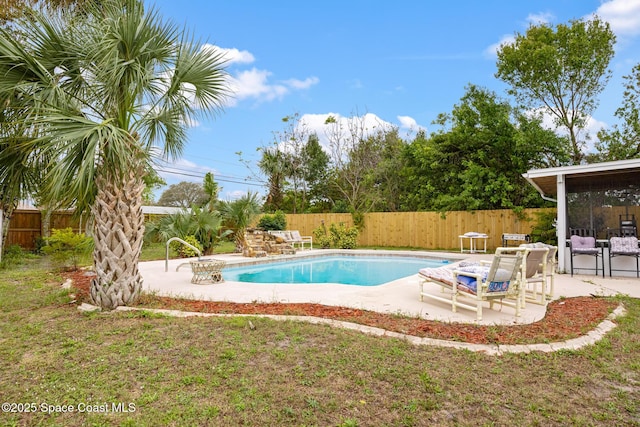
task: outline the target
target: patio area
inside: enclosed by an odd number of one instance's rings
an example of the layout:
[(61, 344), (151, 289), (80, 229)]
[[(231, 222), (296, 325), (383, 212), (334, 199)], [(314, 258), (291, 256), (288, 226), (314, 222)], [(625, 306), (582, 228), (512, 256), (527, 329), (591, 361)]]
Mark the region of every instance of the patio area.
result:
[[(144, 290), (162, 296), (171, 296), (199, 300), (245, 303), (257, 302), (266, 303), (313, 303), (362, 309), (391, 314), (399, 314), (446, 322), (476, 323), (474, 311), (460, 309), (454, 314), (450, 305), (434, 301), (420, 302), (419, 297), (420, 280), (417, 274), (377, 286), (364, 286), (329, 284), (307, 285), (285, 284), (258, 284), (228, 281), (211, 284), (191, 284), (193, 274), (188, 264), (175, 271), (181, 264), (188, 263), (189, 259), (175, 259), (168, 262), (168, 271), (165, 273), (165, 261), (142, 262), (139, 267), (144, 280)], [(605, 277), (590, 275), (557, 274), (555, 280), (555, 298), (595, 295), (604, 296), (622, 294), (640, 298), (640, 279), (623, 277)], [(480, 324), (517, 324), (530, 323), (543, 319), (546, 307), (528, 303), (520, 318), (516, 318), (514, 309), (497, 303), (491, 310), (487, 303)], [(490, 260), (493, 254), (466, 254), (442, 252), (360, 250), (346, 252), (365, 255), (420, 256), (427, 258), (444, 258), (458, 260)], [(293, 255), (283, 255), (269, 258), (274, 261), (334, 254), (345, 252), (339, 250), (305, 250)], [(244, 257), (240, 254), (217, 254), (209, 257), (226, 261), (227, 265), (249, 264), (266, 261)], [(434, 285), (433, 293), (440, 289)]]

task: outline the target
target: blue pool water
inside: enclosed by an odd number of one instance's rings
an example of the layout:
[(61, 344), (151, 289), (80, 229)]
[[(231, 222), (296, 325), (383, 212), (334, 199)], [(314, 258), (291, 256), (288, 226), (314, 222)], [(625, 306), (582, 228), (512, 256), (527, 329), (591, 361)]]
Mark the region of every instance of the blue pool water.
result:
[(228, 267), (223, 270), (224, 280), (231, 281), (262, 283), (308, 284), (331, 283), (365, 286), (375, 286), (401, 278), (417, 274), (421, 268), (442, 266), (450, 261), (408, 257), (354, 256), (331, 256), (299, 260), (271, 263), (241, 267)]

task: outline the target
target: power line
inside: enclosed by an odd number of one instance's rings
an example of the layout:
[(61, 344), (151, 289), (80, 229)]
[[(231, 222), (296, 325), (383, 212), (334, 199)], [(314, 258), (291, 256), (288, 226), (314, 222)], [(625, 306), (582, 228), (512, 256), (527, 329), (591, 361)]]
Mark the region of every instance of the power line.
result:
[[(196, 174), (192, 173), (188, 173), (188, 171), (180, 170), (172, 170), (166, 169), (161, 166), (159, 166), (156, 171), (168, 173), (176, 175), (192, 177), (204, 179), (205, 173)], [(240, 179), (220, 178), (218, 174), (214, 177), (216, 181), (225, 182), (255, 186), (264, 186), (264, 184)]]

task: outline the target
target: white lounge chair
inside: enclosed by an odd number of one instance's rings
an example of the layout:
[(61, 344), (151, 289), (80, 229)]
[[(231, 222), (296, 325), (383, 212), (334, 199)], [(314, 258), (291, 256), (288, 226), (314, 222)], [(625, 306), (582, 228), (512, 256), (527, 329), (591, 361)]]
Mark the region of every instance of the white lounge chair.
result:
[(297, 246), (301, 249), (305, 249), (305, 245), (308, 245), (308, 249), (313, 249), (313, 240), (312, 236), (301, 236), (298, 230), (273, 230), (268, 232), (277, 237), (281, 237), (285, 242), (291, 244), (295, 247)]
[[(478, 265), (462, 267), (452, 270), (446, 268), (422, 269), (419, 274), (421, 278), (420, 300), (422, 301), (426, 298), (451, 304), (453, 312), (456, 312), (458, 307), (476, 311), (476, 321), (482, 320), (483, 303), (488, 300), (491, 310), (496, 300), (500, 300), (501, 304), (514, 307), (516, 316), (520, 317), (523, 299), (523, 288), (520, 282), (520, 275), (525, 249), (511, 248), (498, 248), (491, 263), (482, 262)], [(441, 289), (440, 293), (429, 292), (425, 286), (429, 283), (439, 285)], [(511, 253), (503, 253), (500, 249), (510, 249)]]

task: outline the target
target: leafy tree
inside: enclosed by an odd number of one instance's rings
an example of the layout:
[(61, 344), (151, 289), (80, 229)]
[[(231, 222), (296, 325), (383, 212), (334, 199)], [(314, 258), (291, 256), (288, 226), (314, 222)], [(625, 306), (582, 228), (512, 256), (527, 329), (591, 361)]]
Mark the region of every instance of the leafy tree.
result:
[(637, 64), (633, 69), (631, 74), (624, 77), (625, 81), (625, 90), (623, 96), (623, 105), (616, 110), (615, 116), (622, 121), (621, 128), (617, 124), (610, 130), (603, 130), (598, 133), (599, 142), (595, 145), (598, 151), (601, 159), (607, 161), (630, 159), (640, 157), (640, 64)]
[(303, 178), (306, 184), (307, 192), (307, 200), (311, 205), (320, 206), (324, 204), (327, 200), (327, 196), (328, 182), (330, 174), (329, 169), (329, 157), (320, 144), (317, 134), (313, 133), (309, 137), (302, 151)]
[(208, 203), (210, 199), (208, 195), (205, 191), (202, 185), (191, 182), (183, 181), (179, 183), (170, 185), (168, 189), (164, 191), (158, 201), (158, 206), (170, 206), (188, 208), (194, 205), (201, 206)]
[(615, 36), (611, 30), (609, 24), (596, 17), (591, 20), (574, 20), (568, 25), (560, 24), (555, 29), (545, 24), (530, 26), (525, 35), (517, 34), (514, 42), (502, 45), (498, 52), (497, 71), (496, 76), (511, 86), (509, 93), (513, 95), (528, 108), (537, 109), (541, 108), (551, 114), (558, 126), (563, 127), (568, 130), (572, 163), (579, 164), (583, 158), (584, 141), (579, 138), (579, 132), (584, 129), (585, 123), (597, 105), (597, 96), (604, 88), (610, 77), (609, 63), (614, 54)]
[(403, 155), (407, 143), (399, 137), (397, 129), (393, 129), (387, 132), (381, 132), (375, 135), (377, 148), (380, 154), (377, 164), (371, 175), (372, 178), (369, 193), (373, 196), (370, 198), (377, 200), (375, 207), (376, 211), (399, 211), (401, 204), (401, 193), (404, 186), (404, 178), (400, 172), (404, 169), (405, 159)]
[(81, 5), (87, 2), (87, 0), (3, 0), (0, 4), (0, 24), (4, 25), (18, 18), (23, 16), (28, 7), (43, 7), (51, 9), (70, 8), (74, 7), (76, 5)]
[(527, 184), (521, 174), (525, 172), (534, 164), (542, 167), (546, 157), (562, 158), (561, 143), (562, 139), (550, 131), (542, 129), (539, 119), (516, 115), (508, 103), (498, 99), (494, 93), (470, 84), (461, 101), (450, 114), (441, 114), (436, 122), (444, 127), (429, 139), (421, 132), (405, 151), (407, 166), (401, 174), (407, 178), (403, 207), (407, 210), (432, 210), (445, 211), (514, 208), (538, 206), (542, 202), (533, 188)]
[(166, 185), (166, 181), (153, 169), (148, 169), (145, 174), (143, 179), (145, 186), (143, 194), (143, 199), (145, 204), (149, 205), (153, 205), (155, 203), (154, 198), (153, 191), (158, 189)]
[(236, 243), (236, 251), (241, 252), (244, 245), (244, 237), (246, 229), (253, 223), (261, 211), (259, 197), (257, 193), (250, 192), (239, 199), (232, 201), (222, 201), (220, 204), (220, 209), (225, 225), (233, 231), (234, 236)]
[(366, 122), (366, 116), (353, 116), (345, 122), (336, 120), (332, 115), (325, 122), (327, 135), (330, 147), (330, 157), (333, 168), (333, 176), (331, 182), (339, 195), (345, 202), (350, 212), (355, 213), (363, 213), (373, 210), (379, 201), (379, 194), (370, 190), (375, 184), (375, 171), (381, 159), (382, 154), (380, 141), (384, 140), (387, 133), (394, 132), (395, 129), (387, 129), (381, 126), (376, 129), (368, 129)]
[(45, 188), (50, 199), (74, 205), (80, 213), (90, 207), (94, 220), (94, 265), (97, 275), (91, 284), (91, 299), (99, 307), (110, 309), (133, 302), (141, 292), (142, 282), (137, 266), (144, 232), (144, 223), (141, 209), (145, 172), (158, 145), (163, 156), (174, 157), (181, 153), (185, 139), (185, 125), (199, 113), (215, 111), (221, 104), (227, 91), (223, 57), (201, 49), (185, 37), (178, 27), (165, 23), (153, 9), (146, 11), (142, 2), (137, 0), (104, 0), (88, 3), (81, 16), (63, 12), (46, 14), (35, 11), (13, 22), (23, 36), (19, 41), (5, 28), (0, 28), (0, 93), (3, 99), (18, 99), (21, 108), (14, 104), (14, 111), (32, 132), (33, 138), (18, 145), (27, 158), (38, 151), (57, 160), (47, 172)]
[[(301, 122), (299, 114), (295, 113), (294, 115), (283, 118), (282, 121), (285, 125), (285, 130), (276, 133), (275, 147), (283, 153), (281, 157), (284, 161), (284, 165), (285, 177), (290, 179), (292, 190), (292, 212), (295, 214), (298, 210), (299, 203), (304, 207), (306, 203), (307, 186), (304, 177), (306, 171), (303, 153), (309, 133), (308, 129), (305, 123)], [(297, 199), (300, 194), (301, 200)]]

